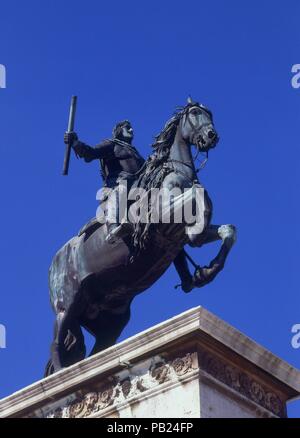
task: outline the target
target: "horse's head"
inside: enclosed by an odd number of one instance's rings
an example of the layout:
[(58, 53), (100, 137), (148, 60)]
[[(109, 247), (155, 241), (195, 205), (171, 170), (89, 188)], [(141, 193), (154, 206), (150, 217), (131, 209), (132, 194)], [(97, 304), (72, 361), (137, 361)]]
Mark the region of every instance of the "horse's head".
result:
[(210, 149), (215, 147), (219, 139), (219, 138), (214, 126), (212, 113), (205, 107), (199, 103), (193, 102), (189, 99), (187, 104), (183, 109), (179, 127), (181, 128), (181, 134), (184, 140), (188, 141), (190, 144), (194, 144), (201, 152), (206, 152)]

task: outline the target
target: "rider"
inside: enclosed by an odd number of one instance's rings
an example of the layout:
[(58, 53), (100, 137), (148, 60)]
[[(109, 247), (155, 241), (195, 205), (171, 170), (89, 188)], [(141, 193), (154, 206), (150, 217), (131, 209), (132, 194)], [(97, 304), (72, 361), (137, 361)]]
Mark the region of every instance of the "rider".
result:
[[(136, 177), (137, 173), (145, 162), (143, 158), (132, 144), (134, 134), (131, 123), (127, 120), (123, 120), (114, 126), (112, 139), (105, 140), (99, 144), (94, 148), (78, 140), (77, 134), (73, 132), (70, 133), (66, 132), (64, 139), (65, 143), (71, 143), (76, 154), (86, 162), (90, 162), (96, 159), (100, 159), (101, 174), (103, 178), (105, 187), (113, 188), (125, 181), (127, 182), (127, 189), (129, 190), (131, 184)], [(122, 237), (127, 233), (125, 224), (119, 222), (118, 212), (119, 204), (119, 196), (110, 196), (108, 200), (106, 219), (107, 219), (108, 233), (106, 240), (110, 243), (114, 243), (118, 238)]]
[[(99, 159), (100, 163), (101, 174), (103, 178), (105, 187), (113, 188), (125, 181), (127, 182), (128, 191), (135, 179), (137, 174), (145, 162), (143, 158), (132, 144), (133, 136), (133, 129), (131, 124), (127, 119), (116, 124), (113, 130), (113, 138), (104, 141), (94, 147), (92, 147), (78, 140), (78, 135), (74, 132), (65, 132), (64, 141), (67, 145), (71, 143), (76, 155), (88, 162)], [(108, 234), (106, 238), (108, 243), (113, 243), (128, 233), (128, 227), (126, 227), (126, 222), (120, 224), (118, 220), (118, 214), (111, 215), (118, 212), (118, 208), (119, 196), (109, 196), (108, 201), (106, 219), (108, 230)], [(189, 270), (183, 249), (177, 256), (174, 261), (175, 267), (179, 275), (182, 282), (181, 286), (184, 291), (188, 292), (194, 287), (193, 278)], [(111, 218), (113, 215), (115, 219), (112, 222)]]

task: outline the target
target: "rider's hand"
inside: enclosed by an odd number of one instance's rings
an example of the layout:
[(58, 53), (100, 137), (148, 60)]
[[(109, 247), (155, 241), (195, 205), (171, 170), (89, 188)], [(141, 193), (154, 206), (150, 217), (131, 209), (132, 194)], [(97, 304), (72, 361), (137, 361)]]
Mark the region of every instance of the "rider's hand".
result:
[(79, 139), (78, 138), (78, 137), (76, 133), (74, 132), (65, 132), (64, 137), (64, 143), (67, 144), (72, 144)]

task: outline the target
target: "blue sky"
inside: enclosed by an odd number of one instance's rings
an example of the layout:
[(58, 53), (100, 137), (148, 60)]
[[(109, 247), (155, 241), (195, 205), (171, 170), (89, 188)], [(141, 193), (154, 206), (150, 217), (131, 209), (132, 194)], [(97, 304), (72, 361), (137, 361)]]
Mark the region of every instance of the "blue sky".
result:
[[(292, 64), (300, 63), (299, 24), (300, 4), (295, 0), (286, 2), (258, 1), (169, 1), (57, 1), (41, 2), (30, 0), (24, 2), (12, 0), (1, 4), (0, 29), (0, 64), (6, 65), (7, 89), (0, 89), (0, 182), (2, 202), (1, 227), (1, 285), (0, 322), (7, 327), (7, 349), (0, 349), (0, 398), (41, 378), (48, 356), (54, 318), (49, 303), (47, 280), (48, 268), (55, 253), (96, 212), (96, 192), (100, 185), (97, 163), (88, 164), (72, 159), (69, 177), (60, 176), (64, 152), (63, 136), (67, 123), (70, 95), (79, 95), (76, 127), (81, 139), (92, 145), (109, 136), (115, 121), (128, 117), (135, 127), (135, 143), (145, 157), (149, 154), (152, 140), (178, 105), (184, 104), (189, 93), (212, 109), (221, 140), (200, 176), (214, 203), (214, 223), (234, 223), (238, 228), (238, 241), (229, 258), (225, 269), (213, 283), (188, 295), (173, 289), (178, 280), (173, 267), (154, 286), (134, 300), (131, 320), (120, 338), (125, 338), (194, 306), (202, 305), (296, 367), (300, 368), (300, 350), (291, 347), (291, 326), (300, 322), (299, 265), (299, 141), (300, 89), (291, 88)], [(217, 252), (218, 244), (190, 252), (200, 264), (206, 264)], [(290, 405), (289, 416), (300, 417), (300, 401)]]

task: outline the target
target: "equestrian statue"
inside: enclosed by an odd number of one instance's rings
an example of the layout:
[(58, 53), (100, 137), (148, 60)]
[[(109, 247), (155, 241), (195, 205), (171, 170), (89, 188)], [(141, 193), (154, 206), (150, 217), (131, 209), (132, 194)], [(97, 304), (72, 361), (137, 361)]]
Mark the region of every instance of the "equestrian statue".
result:
[[(100, 198), (100, 212), (57, 252), (52, 262), (49, 273), (50, 300), (56, 316), (53, 341), (51, 347), (51, 357), (46, 367), (45, 375), (50, 375), (85, 358), (86, 350), (82, 328), (86, 329), (96, 340), (90, 356), (114, 345), (130, 318), (130, 306), (134, 297), (151, 287), (173, 263), (180, 277), (182, 290), (186, 293), (210, 283), (223, 268), (227, 257), (236, 239), (236, 228), (232, 225), (212, 225), (212, 201), (197, 177), (196, 160), (199, 153), (206, 154), (217, 145), (219, 138), (214, 126), (212, 113), (203, 105), (189, 98), (186, 105), (178, 109), (155, 138), (152, 154), (145, 160), (133, 144), (134, 132), (131, 124), (127, 119), (117, 123), (111, 137), (93, 148), (80, 140), (74, 130), (74, 118), (76, 101), (73, 97), (71, 106), (69, 126), (63, 140), (67, 145), (64, 174), (68, 173), (70, 150), (87, 163), (98, 159), (103, 180), (103, 187)], [(197, 266), (186, 252), (185, 246), (198, 247), (218, 240), (222, 241), (219, 252), (208, 266)], [(189, 204), (191, 206), (189, 218), (175, 215)], [(172, 193), (168, 203), (159, 195), (163, 192)], [(191, 274), (188, 262), (192, 263), (195, 269)], [(194, 145), (196, 152), (196, 157), (191, 153)], [(156, 220), (152, 220), (156, 211)]]

